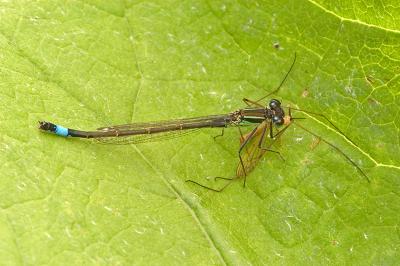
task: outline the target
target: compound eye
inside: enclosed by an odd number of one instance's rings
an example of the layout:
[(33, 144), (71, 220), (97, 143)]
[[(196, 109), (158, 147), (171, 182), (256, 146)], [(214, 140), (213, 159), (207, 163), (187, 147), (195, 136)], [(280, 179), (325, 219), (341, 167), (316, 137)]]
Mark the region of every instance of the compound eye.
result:
[(277, 116), (273, 116), (272, 118), (272, 122), (276, 125), (281, 126), (279, 125), (283, 125), (284, 121), (281, 117)]
[(269, 107), (272, 109), (275, 109), (281, 106), (281, 102), (280, 101), (276, 99), (272, 99), (269, 103)]

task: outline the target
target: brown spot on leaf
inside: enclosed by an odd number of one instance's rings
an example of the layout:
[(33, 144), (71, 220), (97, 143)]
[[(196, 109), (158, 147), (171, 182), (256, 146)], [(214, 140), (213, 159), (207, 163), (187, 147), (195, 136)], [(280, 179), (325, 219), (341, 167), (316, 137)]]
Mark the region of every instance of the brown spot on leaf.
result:
[(301, 96), (304, 98), (308, 97), (309, 95), (308, 87), (307, 89), (306, 87), (303, 91)]

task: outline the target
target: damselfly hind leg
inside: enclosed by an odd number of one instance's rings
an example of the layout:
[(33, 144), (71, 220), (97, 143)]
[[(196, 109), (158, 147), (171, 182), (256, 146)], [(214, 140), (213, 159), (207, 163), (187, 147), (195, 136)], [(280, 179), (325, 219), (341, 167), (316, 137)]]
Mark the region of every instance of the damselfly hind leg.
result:
[(210, 187), (204, 185), (198, 182), (191, 180), (187, 180), (184, 182), (192, 183), (197, 185), (208, 190), (215, 192), (221, 192), (233, 182), (236, 178), (228, 178), (218, 177), (214, 177), (215, 181), (217, 179), (221, 179), (229, 181), (225, 184), (225, 185), (218, 189), (217, 189)]
[(213, 136), (214, 141), (215, 140), (220, 137), (224, 136), (224, 129), (225, 129), (223, 126), (221, 133), (218, 135)]
[(220, 192), (224, 190), (227, 187), (234, 181), (239, 178), (244, 177), (244, 181), (243, 186), (245, 186), (247, 173), (246, 175), (246, 172), (245, 163), (243, 159), (241, 154), (246, 146), (252, 139), (255, 135), (258, 129), (258, 127), (256, 127), (250, 132), (244, 135), (243, 135), (241, 130), (240, 127), (237, 127), (239, 131), (240, 135), (240, 147), (238, 151), (239, 163), (240, 166), (242, 170), (243, 175), (235, 175), (237, 176), (232, 178), (218, 177), (214, 177), (214, 181), (220, 179), (228, 181), (224, 186), (219, 189), (212, 188), (202, 184), (196, 181), (191, 180), (187, 180), (184, 182), (189, 182), (197, 185), (203, 188), (216, 192)]
[(216, 176), (218, 177), (214, 177), (215, 182), (217, 179), (228, 180), (233, 180), (237, 178), (230, 178), (222, 177)]

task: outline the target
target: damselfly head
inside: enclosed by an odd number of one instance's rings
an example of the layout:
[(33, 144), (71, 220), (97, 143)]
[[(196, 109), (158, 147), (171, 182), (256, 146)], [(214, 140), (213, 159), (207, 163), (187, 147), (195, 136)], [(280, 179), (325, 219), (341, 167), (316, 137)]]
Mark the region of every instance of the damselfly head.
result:
[(267, 111), (270, 115), (270, 119), (271, 119), (273, 124), (277, 126), (280, 126), (284, 124), (284, 121), (285, 113), (282, 107), (281, 108), (281, 103), (279, 100), (275, 99), (271, 99), (269, 103), (269, 113), (267, 109)]

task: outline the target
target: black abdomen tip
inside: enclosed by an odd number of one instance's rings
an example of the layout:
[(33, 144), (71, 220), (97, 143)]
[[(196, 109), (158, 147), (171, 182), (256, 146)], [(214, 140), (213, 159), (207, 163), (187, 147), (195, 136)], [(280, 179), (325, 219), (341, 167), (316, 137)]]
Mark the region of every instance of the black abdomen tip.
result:
[(54, 133), (56, 130), (56, 125), (52, 123), (44, 121), (39, 121), (39, 127), (37, 127), (41, 130), (52, 132)]

